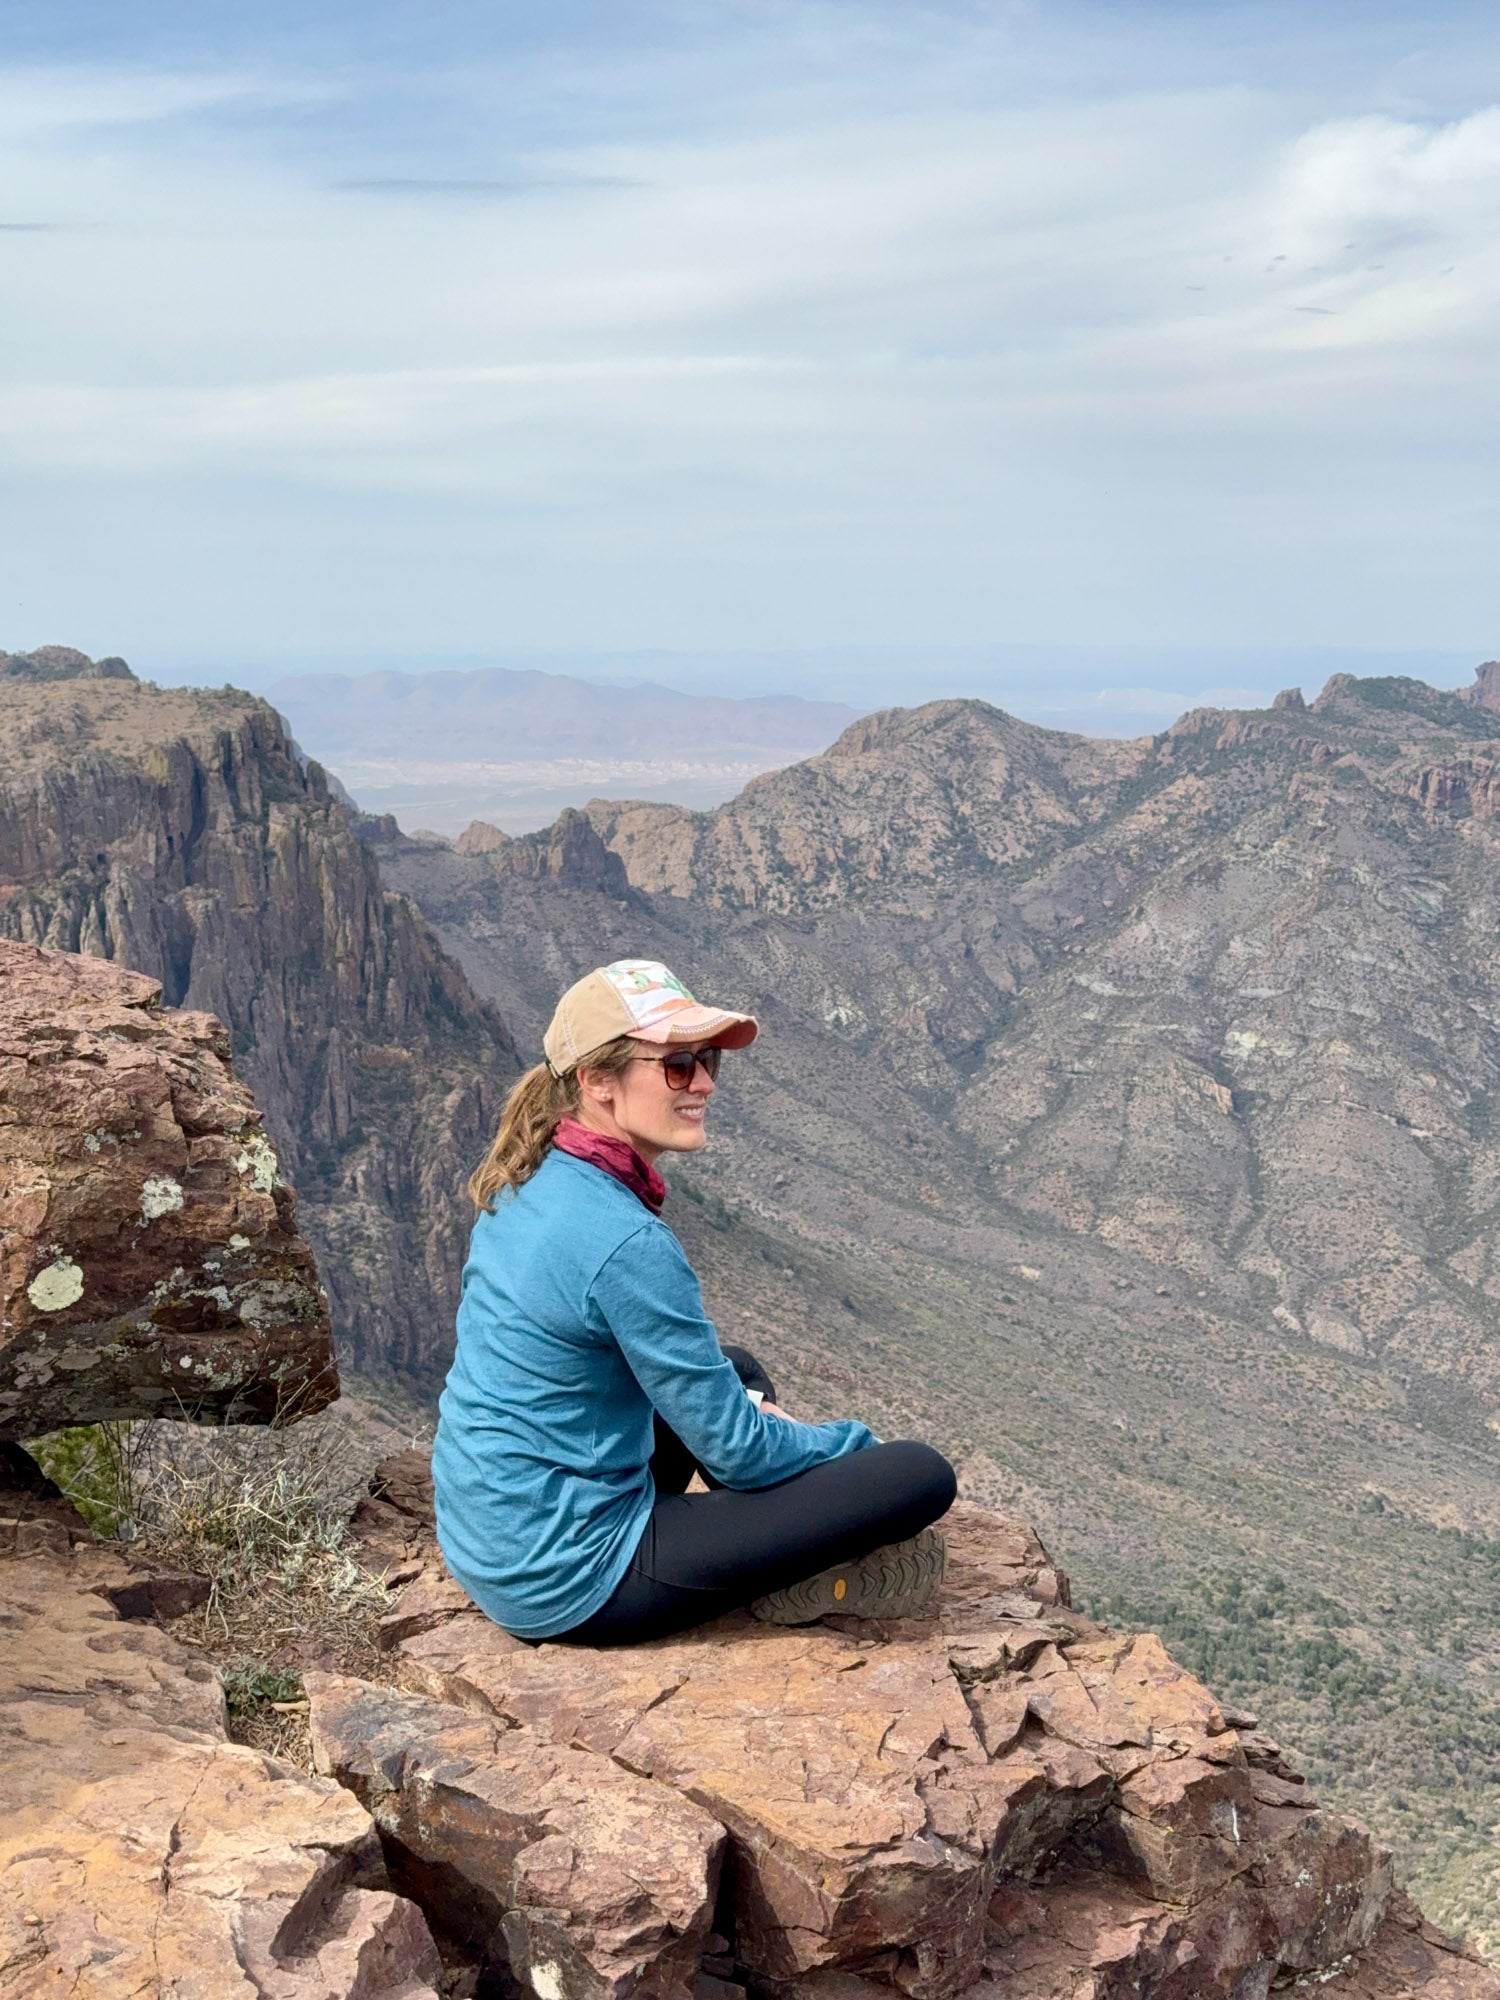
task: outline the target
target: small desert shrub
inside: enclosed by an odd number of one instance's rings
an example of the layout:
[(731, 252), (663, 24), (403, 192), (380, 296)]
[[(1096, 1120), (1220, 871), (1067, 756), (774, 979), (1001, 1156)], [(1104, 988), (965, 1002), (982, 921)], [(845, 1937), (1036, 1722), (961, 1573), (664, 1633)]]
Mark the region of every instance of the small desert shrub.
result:
[(360, 1465), (344, 1427), (315, 1419), (297, 1427), (213, 1429), (161, 1421), (138, 1426), (130, 1458), (132, 1481), (131, 1517), (134, 1534), (156, 1553), (208, 1577), (219, 1591), (238, 1595), (278, 1587), (297, 1590), (316, 1572), (321, 1581), (341, 1592), (357, 1588), (360, 1575), (348, 1529), (348, 1518), (368, 1476), (369, 1465)]
[(257, 1716), (264, 1707), (276, 1704), (288, 1705), (300, 1702), (305, 1694), (300, 1676), (288, 1671), (272, 1669), (250, 1663), (239, 1663), (221, 1668), (220, 1676), (230, 1717), (235, 1720), (248, 1720)]

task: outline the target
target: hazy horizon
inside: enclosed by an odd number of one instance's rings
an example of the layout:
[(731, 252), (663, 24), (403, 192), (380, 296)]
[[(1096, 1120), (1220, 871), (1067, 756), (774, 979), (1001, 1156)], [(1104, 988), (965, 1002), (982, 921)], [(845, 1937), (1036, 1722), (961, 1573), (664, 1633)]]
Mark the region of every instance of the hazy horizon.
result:
[(995, 647), (834, 647), (776, 652), (643, 649), (626, 652), (544, 651), (442, 655), (297, 655), (271, 663), (163, 657), (130, 662), (141, 675), (172, 685), (235, 683), (259, 694), (302, 677), (501, 671), (557, 674), (610, 686), (653, 685), (704, 696), (766, 697), (839, 702), (858, 712), (964, 696), (985, 699), (1027, 721), (1095, 736), (1150, 734), (1196, 706), (1266, 706), (1283, 687), (1297, 685), (1311, 699), (1331, 674), (1407, 675), (1447, 689), (1466, 685), (1486, 654), (1477, 651), (1327, 647), (1245, 648)]

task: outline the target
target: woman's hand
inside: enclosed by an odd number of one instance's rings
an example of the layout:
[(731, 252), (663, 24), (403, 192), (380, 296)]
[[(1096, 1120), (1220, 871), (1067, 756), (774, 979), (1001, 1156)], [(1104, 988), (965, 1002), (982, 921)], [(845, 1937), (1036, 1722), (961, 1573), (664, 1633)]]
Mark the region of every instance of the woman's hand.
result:
[(788, 1421), (796, 1421), (789, 1413), (769, 1400), (764, 1400), (760, 1405), (762, 1413)]

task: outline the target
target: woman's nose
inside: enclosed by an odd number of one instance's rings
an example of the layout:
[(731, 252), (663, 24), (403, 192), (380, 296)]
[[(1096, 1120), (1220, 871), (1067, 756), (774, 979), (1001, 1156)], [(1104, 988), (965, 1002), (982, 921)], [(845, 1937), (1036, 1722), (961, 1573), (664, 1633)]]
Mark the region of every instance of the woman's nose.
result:
[(695, 1093), (705, 1096), (712, 1094), (716, 1086), (703, 1064), (699, 1062), (695, 1066), (688, 1088)]

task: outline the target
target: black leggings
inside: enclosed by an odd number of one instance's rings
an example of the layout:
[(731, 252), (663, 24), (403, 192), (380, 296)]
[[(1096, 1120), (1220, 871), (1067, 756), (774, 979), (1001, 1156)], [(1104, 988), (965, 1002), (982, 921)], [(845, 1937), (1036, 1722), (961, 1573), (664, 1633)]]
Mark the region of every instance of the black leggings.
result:
[[(945, 1514), (957, 1493), (953, 1469), (939, 1453), (921, 1442), (901, 1441), (877, 1445), (816, 1466), (774, 1486), (748, 1491), (730, 1491), (703, 1474), (713, 1490), (695, 1495), (682, 1490), (699, 1467), (681, 1441), (659, 1418), (651, 1468), (658, 1496), (631, 1565), (607, 1602), (584, 1622), (553, 1641), (604, 1646), (640, 1642), (687, 1629), (882, 1545), (907, 1539)], [(776, 1400), (768, 1378), (745, 1349), (724, 1348), (742, 1381)]]

